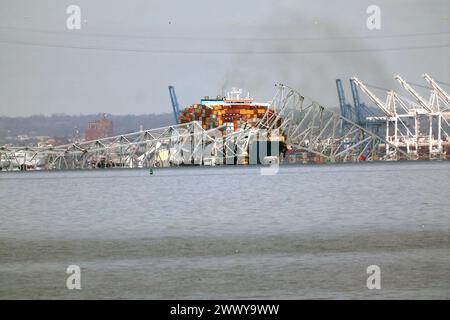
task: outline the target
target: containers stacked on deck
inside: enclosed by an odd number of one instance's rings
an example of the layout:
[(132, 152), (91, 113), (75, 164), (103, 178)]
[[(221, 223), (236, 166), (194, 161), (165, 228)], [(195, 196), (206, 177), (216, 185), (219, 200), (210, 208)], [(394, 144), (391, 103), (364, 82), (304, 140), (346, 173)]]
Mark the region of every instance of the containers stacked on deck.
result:
[[(208, 97), (203, 98), (200, 104), (195, 104), (186, 108), (181, 112), (180, 119), (180, 123), (187, 123), (193, 121), (201, 121), (202, 127), (206, 130), (218, 127), (224, 125), (234, 131), (247, 126), (255, 126), (258, 122), (265, 114), (269, 107), (269, 103), (259, 103), (255, 102), (248, 96), (245, 98), (240, 98), (241, 90), (234, 89), (224, 97), (219, 96), (213, 100)], [(269, 114), (273, 111), (269, 109)]]

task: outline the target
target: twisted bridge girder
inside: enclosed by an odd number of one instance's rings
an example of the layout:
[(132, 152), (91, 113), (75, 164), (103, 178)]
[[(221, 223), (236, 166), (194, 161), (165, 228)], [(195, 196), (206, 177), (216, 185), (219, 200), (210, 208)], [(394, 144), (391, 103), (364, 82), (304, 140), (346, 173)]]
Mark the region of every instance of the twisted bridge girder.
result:
[(377, 160), (396, 160), (400, 158), (409, 159), (408, 154), (383, 138), (321, 105), (317, 102), (302, 95), (290, 87), (283, 85), (278, 85), (278, 91), (271, 105), (272, 112), (263, 117), (258, 126), (262, 128), (281, 131), (286, 137), (286, 142), (289, 148), (311, 153), (321, 157), (326, 161), (335, 162)]
[(85, 169), (103, 167), (128, 167), (126, 168), (180, 165), (203, 165), (206, 158), (216, 164), (230, 164), (229, 159), (242, 158), (246, 156), (246, 143), (250, 130), (240, 130), (223, 136), (223, 127), (216, 128), (211, 130), (204, 130), (198, 122), (189, 123), (142, 131), (90, 141), (86, 141), (51, 147), (24, 147), (0, 148), (1, 167), (5, 170), (12, 170), (29, 166), (48, 170), (57, 169)]

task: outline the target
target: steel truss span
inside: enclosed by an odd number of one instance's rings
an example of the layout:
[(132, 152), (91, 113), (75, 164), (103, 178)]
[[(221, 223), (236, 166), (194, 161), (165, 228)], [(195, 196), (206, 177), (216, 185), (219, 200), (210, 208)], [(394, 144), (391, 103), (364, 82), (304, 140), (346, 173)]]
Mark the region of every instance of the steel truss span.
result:
[(142, 131), (91, 141), (87, 141), (52, 147), (39, 148), (29, 147), (0, 147), (1, 166), (3, 170), (24, 170), (32, 168), (37, 169), (54, 170), (105, 168), (137, 168), (160, 167), (190, 165), (201, 165), (240, 164), (245, 157), (246, 144), (250, 135), (248, 130), (242, 130), (223, 136), (222, 127), (205, 131), (197, 121), (189, 123)]
[(266, 116), (261, 120), (259, 127), (270, 131), (275, 130), (285, 135), (288, 148), (304, 151), (304, 158), (310, 160), (312, 155), (314, 162), (351, 162), (385, 160), (409, 159), (408, 155), (391, 143), (374, 133), (360, 126), (354, 122), (328, 109), (317, 102), (284, 85), (278, 85), (279, 89), (272, 103), (272, 107), (276, 112), (270, 117)]

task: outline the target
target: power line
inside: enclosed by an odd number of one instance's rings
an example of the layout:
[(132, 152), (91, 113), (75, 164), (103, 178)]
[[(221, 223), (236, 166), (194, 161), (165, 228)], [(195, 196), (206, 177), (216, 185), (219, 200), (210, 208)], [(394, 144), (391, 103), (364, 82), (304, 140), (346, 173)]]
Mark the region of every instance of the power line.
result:
[(389, 89), (385, 88), (374, 85), (369, 84), (365, 83), (364, 84), (368, 87), (369, 87), (383, 91), (392, 91)]
[(400, 34), (396, 34), (377, 36), (346, 36), (324, 37), (208, 37), (184, 36), (138, 35), (120, 34), (98, 33), (72, 32), (65, 32), (49, 30), (30, 29), (4, 26), (0, 28), (0, 29), (18, 32), (25, 32), (47, 34), (53, 35), (68, 36), (93, 37), (118, 38), (165, 40), (188, 40), (211, 41), (294, 41), (298, 40), (305, 41), (347, 40), (358, 39), (366, 39), (371, 40), (395, 38), (427, 37), (434, 36), (446, 36), (450, 35), (450, 31), (439, 32)]
[[(432, 90), (434, 88), (431, 88), (431, 87), (418, 84), (411, 82), (407, 82), (410, 84), (414, 86), (420, 87), (423, 88)], [(450, 86), (450, 84), (443, 82), (435, 80), (434, 80), (435, 82), (443, 85)]]
[(423, 85), (411, 82), (408, 81), (408, 84), (418, 87), (425, 88), (425, 89), (429, 89), (431, 90), (432, 88), (428, 86)]
[(36, 43), (18, 40), (4, 40), (0, 39), (0, 43), (40, 47), (70, 49), (89, 50), (104, 51), (121, 52), (144, 53), (169, 54), (249, 54), (247, 55), (259, 54), (263, 55), (280, 54), (292, 55), (301, 54), (346, 53), (380, 52), (412, 50), (437, 49), (450, 48), (450, 44), (440, 45), (418, 46), (391, 47), (383, 48), (346, 49), (326, 50), (302, 50), (298, 51), (292, 50), (293, 51), (269, 50), (257, 50), (225, 51), (219, 50), (215, 51), (199, 50), (175, 50), (157, 49), (135, 48), (112, 48), (96, 46), (85, 46), (63, 45), (56, 44)]
[(450, 84), (448, 83), (443, 82), (435, 80), (435, 82), (436, 82), (443, 85), (448, 86), (450, 87)]

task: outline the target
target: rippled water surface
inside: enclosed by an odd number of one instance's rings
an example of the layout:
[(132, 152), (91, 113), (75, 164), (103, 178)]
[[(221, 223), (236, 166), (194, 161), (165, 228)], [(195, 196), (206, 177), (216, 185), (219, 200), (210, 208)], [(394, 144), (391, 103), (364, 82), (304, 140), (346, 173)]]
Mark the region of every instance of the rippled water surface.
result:
[[(261, 176), (258, 168), (240, 167), (157, 169), (152, 176), (145, 170), (108, 170), (61, 172), (0, 172), (0, 298), (76, 299), (80, 298), (229, 299), (236, 298), (267, 299), (337, 298), (366, 299), (373, 298), (450, 299), (450, 162), (415, 162), (410, 163), (389, 163), (282, 167), (276, 176)], [(81, 290), (67, 290), (66, 285), (66, 268), (73, 263), (81, 267)], [(368, 265), (378, 265), (381, 269), (381, 290), (368, 290), (366, 285)]]

